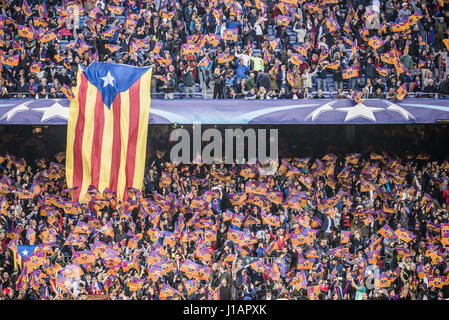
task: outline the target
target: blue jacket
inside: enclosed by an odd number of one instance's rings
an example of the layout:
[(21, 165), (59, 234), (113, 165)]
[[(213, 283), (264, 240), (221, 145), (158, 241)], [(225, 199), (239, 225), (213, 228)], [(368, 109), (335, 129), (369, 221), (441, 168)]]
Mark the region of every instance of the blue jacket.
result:
[(240, 63), (241, 61), (242, 60), (238, 59), (236, 65), (237, 65), (236, 76), (238, 78), (247, 78), (247, 74), (245, 73), (249, 72), (250, 69), (249, 66), (244, 66)]
[(226, 27), (230, 29), (234, 29), (239, 28), (240, 24), (240, 22), (236, 21), (228, 20), (226, 24)]

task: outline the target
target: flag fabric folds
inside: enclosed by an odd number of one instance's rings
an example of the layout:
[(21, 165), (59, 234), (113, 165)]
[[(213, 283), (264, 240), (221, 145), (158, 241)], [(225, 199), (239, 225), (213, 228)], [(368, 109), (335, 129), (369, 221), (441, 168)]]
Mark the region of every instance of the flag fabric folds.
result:
[(407, 89), (406, 84), (403, 84), (402, 86), (397, 89), (397, 99), (399, 100), (403, 100), (407, 93)]
[(223, 39), (229, 41), (237, 41), (238, 39), (238, 29), (226, 29), (223, 33)]
[(127, 197), (126, 187), (141, 189), (143, 183), (150, 104), (150, 88), (152, 71), (150, 67), (142, 68), (124, 65), (99, 62), (94, 62), (85, 69), (80, 68), (77, 77), (77, 86), (73, 91), (75, 97), (70, 104), (67, 129), (66, 174), (68, 188), (78, 187), (74, 193), (73, 198), (83, 203), (86, 199), (87, 188), (92, 185), (101, 191), (107, 188), (117, 193), (117, 199), (121, 200)]
[(353, 65), (344, 70), (343, 71), (342, 75), (343, 79), (348, 79), (353, 77), (357, 77), (359, 75), (359, 71), (357, 66), (355, 65)]

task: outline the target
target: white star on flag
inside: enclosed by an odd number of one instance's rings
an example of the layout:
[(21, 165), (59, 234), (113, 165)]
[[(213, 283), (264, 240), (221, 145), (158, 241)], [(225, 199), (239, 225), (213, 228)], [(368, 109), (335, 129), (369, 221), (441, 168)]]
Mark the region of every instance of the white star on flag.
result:
[(24, 250), (21, 252), (25, 255), (28, 255), (28, 250)]
[(57, 117), (59, 117), (68, 120), (69, 108), (64, 107), (57, 101), (59, 100), (55, 100), (55, 103), (49, 107), (35, 108), (33, 110), (41, 112), (43, 112), (42, 119), (41, 117), (41, 122)]
[(374, 115), (374, 112), (386, 110), (382, 108), (370, 107), (365, 106), (363, 103), (357, 103), (355, 106), (351, 107), (346, 107), (335, 109), (335, 110), (343, 112), (347, 112), (346, 118), (345, 118), (344, 122), (350, 121), (356, 118), (360, 117), (376, 122), (376, 119)]
[(1, 117), (0, 120), (2, 120), (6, 118), (6, 121), (9, 122), (11, 118), (13, 118), (16, 114), (20, 112), (29, 111), (30, 109), (28, 106), (30, 103), (35, 101), (36, 100), (32, 100), (28, 101), (18, 105), (10, 110)]
[(113, 83), (115, 79), (111, 74), (109, 70), (107, 74), (105, 77), (100, 77), (104, 82), (103, 87), (107, 87), (105, 86), (109, 85), (113, 86), (115, 84)]

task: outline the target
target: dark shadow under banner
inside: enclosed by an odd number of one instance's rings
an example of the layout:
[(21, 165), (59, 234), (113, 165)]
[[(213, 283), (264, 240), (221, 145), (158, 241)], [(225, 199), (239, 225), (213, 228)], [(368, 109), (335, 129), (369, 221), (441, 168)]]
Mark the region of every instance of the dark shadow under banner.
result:
[[(360, 103), (345, 99), (341, 100), (318, 99), (304, 100), (227, 100), (164, 100), (152, 99), (151, 106), (149, 124), (168, 124), (172, 123), (185, 124), (201, 123), (206, 124), (381, 124), (396, 123), (400, 124), (413, 123), (434, 123), (440, 120), (449, 120), (449, 100), (437, 99), (406, 99), (402, 101), (375, 99), (368, 99)], [(0, 104), (0, 124), (43, 125), (63, 125), (67, 124), (69, 101), (65, 99), (1, 99)]]

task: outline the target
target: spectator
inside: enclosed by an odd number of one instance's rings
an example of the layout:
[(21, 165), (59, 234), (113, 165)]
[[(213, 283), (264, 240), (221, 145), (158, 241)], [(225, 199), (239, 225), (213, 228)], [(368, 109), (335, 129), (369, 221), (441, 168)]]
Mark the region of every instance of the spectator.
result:
[(254, 87), (250, 89), (245, 96), (245, 99), (257, 99), (257, 97), (256, 92)]
[(385, 94), (382, 91), (380, 87), (377, 87), (377, 88), (374, 93), (373, 92), (372, 98), (377, 99), (382, 99), (386, 98)]
[(324, 64), (324, 61), (321, 61), (317, 67), (316, 71), (317, 71), (317, 88), (318, 92), (320, 90), (328, 91), (327, 86), (327, 69), (323, 68)]
[(436, 91), (436, 86), (434, 85), (434, 81), (433, 79), (429, 79), (427, 83), (423, 89), (424, 96), (428, 97), (429, 98), (434, 98), (434, 94), (437, 90)]
[(325, 99), (325, 98), (321, 89), (320, 88), (317, 92), (317, 93), (314, 97), (314, 99)]
[(214, 88), (213, 99), (222, 99), (224, 98), (223, 94), (224, 90), (224, 77), (223, 72), (219, 69), (221, 68), (217, 67), (214, 72)]
[(448, 28), (447, 25), (444, 20), (444, 16), (443, 18), (441, 15), (435, 24), (435, 46), (436, 50), (439, 50), (445, 47), (442, 41), (446, 36)]
[(444, 98), (449, 98), (449, 74), (447, 74), (446, 79), (441, 82), (440, 85), (439, 93), (441, 93), (441, 97)]
[(299, 21), (296, 21), (294, 27), (293, 26), (293, 31), (296, 32), (297, 36), (297, 43), (301, 45), (302, 44), (304, 43), (304, 40), (306, 33), (305, 25)]
[(165, 94), (164, 99), (172, 99), (174, 98), (175, 82), (173, 78), (172, 77), (172, 73), (168, 73), (167, 76), (167, 80), (163, 87), (165, 90)]
[(343, 89), (339, 88), (337, 91), (336, 99), (347, 99), (346, 95), (343, 93)]
[(390, 87), (386, 96), (387, 99), (396, 99), (396, 95), (397, 95), (394, 89)]
[(303, 88), (308, 90), (309, 92), (312, 87), (312, 78), (318, 71), (318, 67), (311, 73), (309, 73), (311, 69), (307, 68), (302, 75), (302, 78)]
[(288, 99), (289, 97), (288, 95), (285, 87), (281, 87), (278, 97), (278, 99)]
[(195, 85), (194, 81), (193, 76), (190, 65), (186, 65), (183, 71), (183, 77), (184, 93), (186, 93), (186, 96), (192, 98), (194, 93), (194, 85)]
[(251, 51), (250, 60), (254, 63), (254, 67), (253, 69), (255, 73), (262, 72), (264, 71), (264, 62), (262, 58), (262, 53), (259, 53), (257, 57), (252, 56), (252, 52)]

